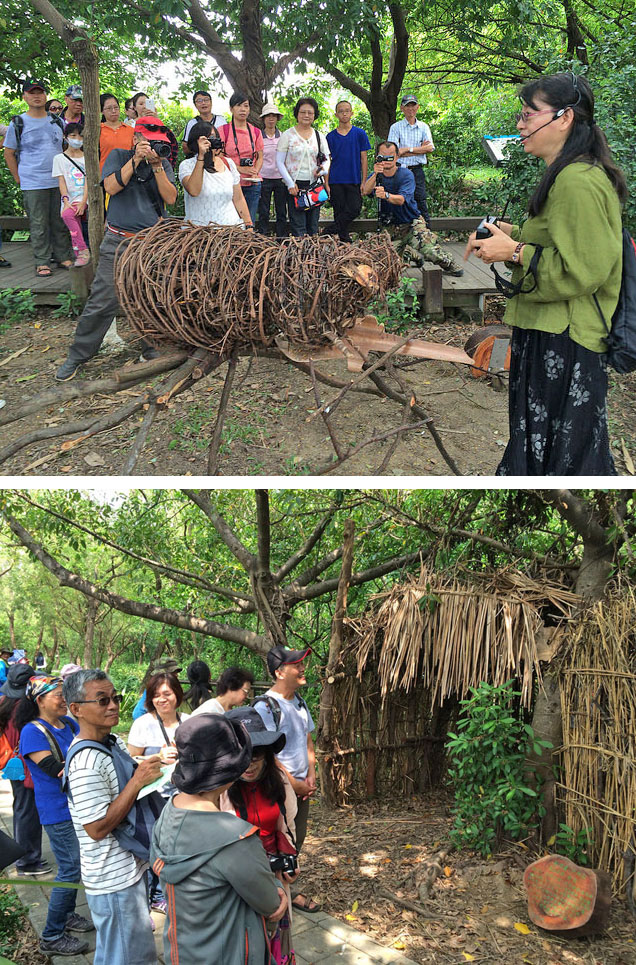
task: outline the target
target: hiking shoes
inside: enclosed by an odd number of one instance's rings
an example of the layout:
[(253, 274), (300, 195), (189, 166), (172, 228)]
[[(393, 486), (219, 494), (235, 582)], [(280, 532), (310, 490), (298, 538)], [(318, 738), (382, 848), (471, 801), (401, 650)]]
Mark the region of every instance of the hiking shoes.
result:
[(139, 362), (146, 362), (154, 360), (160, 358), (160, 352), (155, 348), (151, 346), (147, 346), (139, 357)]
[(37, 864), (23, 867), (17, 869), (18, 876), (22, 877), (31, 876), (44, 876), (52, 873), (52, 868), (47, 862), (42, 861)]
[(67, 358), (63, 364), (58, 369), (55, 374), (55, 379), (58, 381), (63, 382), (71, 380), (76, 374), (78, 370), (83, 363), (80, 361), (72, 360)]
[(450, 275), (458, 277), (462, 276), (464, 273), (464, 269), (456, 265), (443, 269), (444, 273), (450, 274)]
[(89, 932), (95, 930), (95, 927), (92, 921), (81, 916), (75, 913), (72, 913), (67, 920), (65, 927), (65, 931), (84, 932)]
[(51, 956), (75, 956), (86, 952), (89, 948), (89, 944), (86, 940), (75, 938), (74, 936), (63, 934), (60, 938), (53, 940), (40, 939), (39, 946), (40, 951), (45, 954)]

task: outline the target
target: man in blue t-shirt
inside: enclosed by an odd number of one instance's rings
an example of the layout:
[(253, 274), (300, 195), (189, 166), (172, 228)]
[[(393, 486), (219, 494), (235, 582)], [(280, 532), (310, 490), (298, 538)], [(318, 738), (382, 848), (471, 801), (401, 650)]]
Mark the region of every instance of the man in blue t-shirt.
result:
[(437, 235), (428, 228), (424, 219), (420, 214), (415, 198), (415, 178), (410, 170), (397, 164), (398, 148), (395, 142), (388, 140), (378, 145), (373, 174), (363, 184), (362, 193), (366, 196), (373, 194), (379, 201), (379, 220), (388, 226), (399, 252), (412, 262), (421, 266), (425, 260), (441, 267), (443, 271), (456, 276), (463, 275), (463, 270), (455, 261), (450, 253), (444, 250), (437, 240)]
[(41, 81), (26, 81), (23, 88), (23, 97), (29, 109), (12, 120), (4, 138), (4, 156), (11, 175), (22, 190), (24, 208), (29, 219), (30, 239), (38, 277), (51, 276), (50, 256), (62, 267), (69, 268), (73, 265), (70, 235), (60, 215), (61, 204), (58, 180), (51, 175), (54, 156), (63, 151), (63, 122), (46, 111), (47, 89)]
[(336, 106), (335, 111), (339, 125), (326, 136), (330, 151), (331, 160), (328, 178), (331, 202), (333, 207), (336, 232), (341, 241), (351, 242), (349, 231), (351, 223), (360, 213), (362, 205), (361, 188), (367, 177), (367, 153), (371, 148), (367, 133), (362, 129), (352, 125), (352, 106), (347, 100), (340, 100)]

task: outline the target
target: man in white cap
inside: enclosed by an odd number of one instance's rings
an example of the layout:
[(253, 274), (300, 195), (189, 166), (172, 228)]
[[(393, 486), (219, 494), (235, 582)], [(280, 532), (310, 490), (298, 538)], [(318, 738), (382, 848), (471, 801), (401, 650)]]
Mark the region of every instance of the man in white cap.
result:
[(263, 131), (263, 163), (260, 173), (262, 177), (261, 190), (258, 212), (257, 231), (262, 234), (269, 235), (269, 221), (272, 195), (273, 195), (276, 218), (275, 232), (278, 239), (287, 236), (287, 215), (289, 194), (277, 166), (276, 160), (277, 142), (281, 135), (278, 125), (283, 116), (273, 102), (266, 102), (260, 114), (264, 124)]
[(429, 125), (417, 120), (418, 100), (414, 94), (405, 94), (401, 100), (401, 108), (405, 118), (391, 125), (387, 140), (398, 145), (399, 166), (409, 168), (415, 179), (415, 188), (414, 199), (427, 227), (431, 227), (427, 203), (427, 194), (425, 172), (428, 154), (435, 150)]

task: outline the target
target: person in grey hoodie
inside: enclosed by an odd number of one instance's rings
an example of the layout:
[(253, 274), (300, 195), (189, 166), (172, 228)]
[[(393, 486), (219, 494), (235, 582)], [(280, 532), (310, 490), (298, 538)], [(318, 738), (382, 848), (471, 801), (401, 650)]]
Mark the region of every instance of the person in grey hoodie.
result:
[(241, 722), (216, 714), (200, 714), (189, 718), (177, 730), (175, 738), (179, 758), (172, 780), (179, 792), (169, 801), (155, 824), (151, 849), (151, 864), (161, 883), (168, 905), (164, 939), (165, 959), (171, 965), (221, 965), (270, 965), (271, 959), (266, 920), (279, 921), (288, 906), (285, 894), (272, 873), (256, 827), (230, 813), (220, 812), (219, 797), (248, 768), (252, 755), (251, 739)]

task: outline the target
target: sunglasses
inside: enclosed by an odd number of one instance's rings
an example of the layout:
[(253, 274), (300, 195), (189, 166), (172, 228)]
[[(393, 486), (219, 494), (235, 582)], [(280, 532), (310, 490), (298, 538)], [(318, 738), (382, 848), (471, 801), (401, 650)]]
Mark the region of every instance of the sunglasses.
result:
[(52, 106), (49, 108), (49, 112), (56, 113), (60, 113), (63, 109), (61, 105), (56, 107)]
[(91, 700), (84, 700), (74, 701), (74, 703), (84, 704), (91, 703), (97, 703), (100, 707), (105, 708), (112, 702), (117, 705), (121, 704), (124, 698), (123, 694), (113, 694), (115, 695), (104, 696)]
[(140, 132), (147, 131), (154, 132), (166, 133), (167, 129), (165, 125), (149, 124), (144, 124), (142, 129), (140, 129)]

